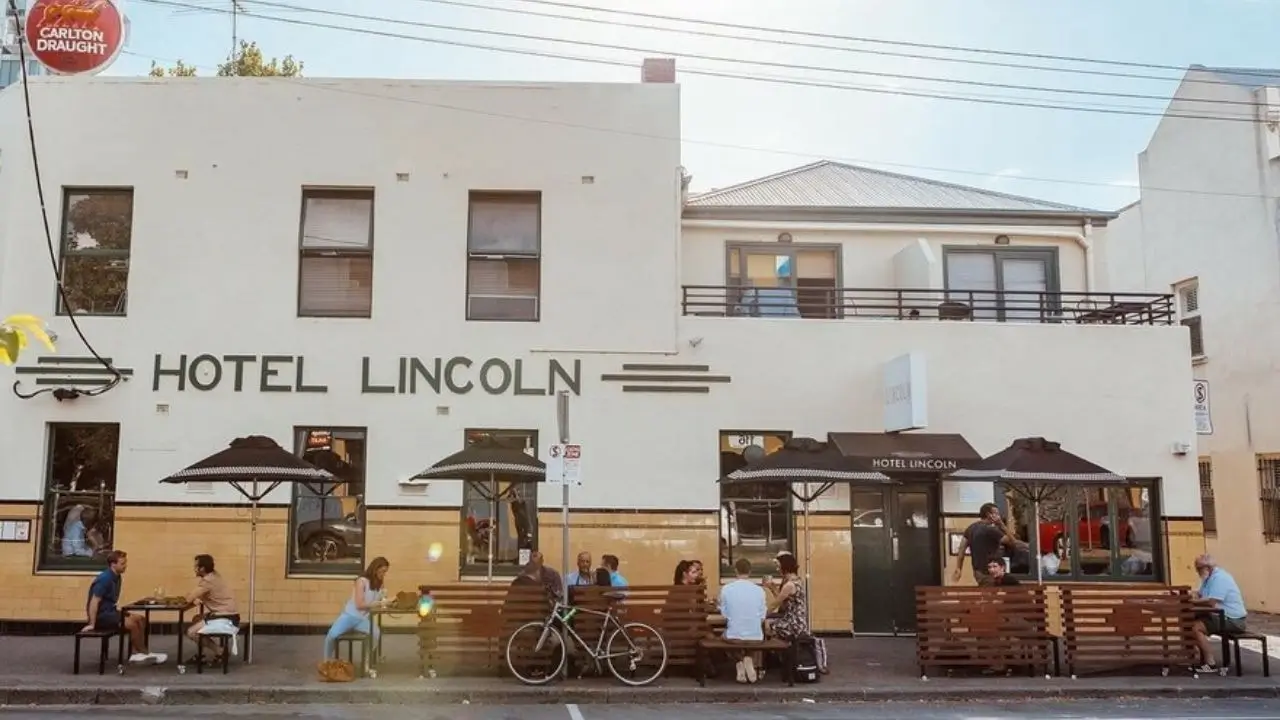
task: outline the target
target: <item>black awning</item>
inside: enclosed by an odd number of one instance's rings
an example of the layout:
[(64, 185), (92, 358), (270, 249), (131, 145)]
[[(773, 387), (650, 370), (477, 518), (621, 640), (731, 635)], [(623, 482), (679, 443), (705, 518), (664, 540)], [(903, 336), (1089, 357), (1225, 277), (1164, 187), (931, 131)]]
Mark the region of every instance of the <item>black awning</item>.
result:
[(860, 469), (868, 472), (895, 473), (947, 474), (979, 462), (982, 458), (962, 435), (939, 433), (828, 433), (829, 441), (846, 457), (857, 464)]

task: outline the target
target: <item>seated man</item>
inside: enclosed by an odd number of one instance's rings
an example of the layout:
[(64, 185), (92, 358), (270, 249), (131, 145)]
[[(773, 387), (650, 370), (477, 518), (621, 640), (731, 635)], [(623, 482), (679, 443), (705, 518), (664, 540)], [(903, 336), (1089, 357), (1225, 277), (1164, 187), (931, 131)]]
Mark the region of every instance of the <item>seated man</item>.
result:
[(123, 628), (130, 635), (132, 652), (128, 662), (136, 664), (149, 663), (160, 664), (166, 661), (167, 655), (148, 652), (145, 620), (141, 616), (125, 614), (120, 611), (118, 605), (122, 584), (122, 575), (127, 567), (127, 552), (116, 550), (107, 555), (108, 568), (93, 579), (89, 590), (86, 607), (87, 623), (81, 632), (89, 632), (97, 630), (109, 631)]
[[(202, 554), (194, 557), (194, 568), (198, 581), (197, 586), (186, 598), (189, 608), (198, 604), (203, 605), (201, 615), (191, 622), (186, 631), (189, 638), (196, 642), (204, 644), (204, 657), (207, 662), (215, 664), (221, 661), (219, 648), (213, 640), (199, 634), (208, 621), (215, 618), (223, 618), (238, 626), (240, 618), (228, 583), (215, 569), (215, 562), (213, 556)], [(196, 664), (196, 657), (193, 657), (187, 664)]]
[[(1246, 632), (1246, 622), (1247, 612), (1240, 589), (1231, 574), (1216, 566), (1216, 562), (1212, 556), (1206, 554), (1195, 558), (1195, 568), (1202, 581), (1198, 596), (1201, 600), (1212, 601), (1212, 608), (1222, 610), (1222, 616), (1215, 612), (1196, 621), (1194, 629), (1203, 663), (1198, 672), (1215, 672), (1213, 648), (1209, 635), (1237, 635)], [(1223, 662), (1229, 662), (1229, 658), (1223, 658)]]
[[(727, 625), (723, 636), (726, 641), (737, 641), (746, 643), (759, 642), (764, 639), (763, 624), (767, 614), (767, 606), (764, 588), (750, 579), (752, 564), (748, 558), (739, 558), (733, 565), (738, 578), (721, 589), (719, 606), (721, 614), (725, 617)], [(755, 683), (758, 677), (752, 653), (744, 653), (736, 659), (736, 678), (739, 683)]]

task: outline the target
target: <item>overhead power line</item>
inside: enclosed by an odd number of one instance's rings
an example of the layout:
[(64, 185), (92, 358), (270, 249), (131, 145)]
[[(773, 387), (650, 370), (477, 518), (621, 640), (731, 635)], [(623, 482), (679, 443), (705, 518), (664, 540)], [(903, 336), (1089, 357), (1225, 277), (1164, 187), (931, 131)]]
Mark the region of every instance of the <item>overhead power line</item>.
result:
[[(762, 37), (677, 27), (661, 26), (644, 23), (534, 10), (488, 5), (460, 0), (415, 0), (421, 2), (527, 16), (566, 20), (601, 25), (756, 43), (878, 56), (1013, 69), (1023, 71), (1034, 71), (1167, 82), (1186, 82), (1198, 84), (1233, 86), (1233, 81), (1160, 75), (1082, 68), (1062, 67), (961, 57), (954, 57), (888, 50), (871, 49), (771, 37)], [(696, 24), (723, 25), (758, 32), (768, 32), (786, 35), (803, 32), (753, 26), (719, 23), (695, 19), (670, 17), (671, 21)], [(617, 12), (632, 15), (630, 11), (614, 11), (598, 7), (598, 12)], [(849, 42), (864, 41), (854, 38), (848, 38)], [(1185, 75), (1186, 68), (1175, 68)], [(1112, 61), (1097, 60), (1091, 62), (1108, 63)], [(645, 13), (633, 13), (643, 17)], [(895, 41), (879, 41), (890, 44)]]
[[(270, 77), (265, 79), (308, 89), (370, 99), (402, 103), (469, 115), (575, 129), (644, 139), (672, 141), (706, 147), (814, 160), (826, 160), (867, 167), (886, 167), (917, 172), (928, 172), (989, 178), (1001, 178), (1014, 181), (1105, 188), (1129, 187), (1107, 182), (1022, 175), (1011, 176), (995, 172), (922, 165), (809, 152), (650, 133), (569, 121), (525, 116), (406, 97), (380, 92), (371, 92), (325, 84), (307, 83), (294, 78)], [(1184, 195), (1251, 199), (1275, 197), (1253, 193), (1241, 193), (1147, 186), (1140, 189), (1144, 193), (1172, 193)], [(166, 63), (177, 63), (178, 59), (125, 50), (125, 54)], [(202, 70), (217, 70), (216, 66), (187, 64)]]
[[(1123, 99), (1147, 100), (1165, 103), (1170, 99), (1165, 95), (1159, 95), (1005, 83), (827, 66), (800, 64), (634, 46), (622, 44), (552, 37), (527, 33), (475, 28), (390, 17), (323, 9), (271, 0), (251, 0), (255, 6), (341, 18), (409, 26), (442, 31), (468, 33), (508, 39), (528, 40), (616, 51), (636, 52), (648, 55), (675, 56), (713, 62), (755, 66), (796, 71), (817, 72), (936, 83), (983, 88)], [(1224, 100), (1190, 100), (1203, 105), (1241, 106), (1255, 109), (1261, 105), (1254, 101)]]
[[(1122, 116), (1187, 119), (1258, 124), (1262, 120), (1246, 115), (1213, 115), (1108, 107), (1093, 107), (1028, 100), (1002, 100), (892, 88), (859, 86), (796, 78), (782, 78), (686, 68), (682, 71), (686, 74), (784, 85), (833, 89), (893, 96), (921, 98), (1025, 108), (1098, 113)], [(569, 55), (549, 51), (488, 45), (441, 38), (433, 38), (388, 31), (331, 24), (299, 19), (257, 14), (256, 19), (280, 23), (433, 44), (461, 47), (503, 53), (632, 68), (637, 63)], [(147, 4), (197, 10), (218, 14), (228, 14), (228, 10), (198, 6), (174, 0), (138, 0)], [(328, 14), (374, 22), (385, 22), (399, 25), (413, 24), (405, 20), (319, 10), (309, 10), (318, 14)], [(498, 32), (441, 26), (441, 29), (452, 29), (467, 32)], [(281, 5), (290, 10), (299, 6)]]
[[(552, 0), (511, 0), (515, 2), (537, 5), (552, 6), (585, 11), (719, 27), (850, 42), (987, 55), (1124, 67), (1185, 72), (1187, 67), (1165, 64), (1014, 51), (985, 48), (895, 40), (791, 29), (775, 28), (667, 15), (609, 8)], [(1269, 77), (1275, 73), (1265, 70), (1240, 69), (1239, 73)]]

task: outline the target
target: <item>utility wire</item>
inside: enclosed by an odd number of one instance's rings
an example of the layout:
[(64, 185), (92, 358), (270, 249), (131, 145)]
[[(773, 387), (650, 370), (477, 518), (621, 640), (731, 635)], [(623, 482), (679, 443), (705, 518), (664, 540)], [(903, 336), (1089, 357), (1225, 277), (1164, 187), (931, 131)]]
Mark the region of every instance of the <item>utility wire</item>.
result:
[[(16, 0), (8, 0), (8, 9), (14, 20), (15, 28), (15, 38), (20, 66), (23, 98), (34, 179), (48, 254), (60, 300), (72, 327), (84, 346), (99, 363), (113, 375), (108, 384), (89, 390), (74, 390), (76, 394), (90, 396), (100, 395), (112, 389), (126, 379), (109, 361), (102, 357), (86, 336), (79, 324), (61, 276), (57, 251), (53, 239), (45, 195), (33, 118), (27, 65), (25, 29)], [(25, 395), (17, 391), (18, 382), (14, 382), (14, 392), (25, 399), (47, 392), (54, 392), (54, 387)]]
[[(268, 0), (253, 0), (254, 5), (275, 9), (312, 13), (323, 16), (418, 27), (427, 29), (476, 34), (504, 38), (563, 44), (590, 48), (641, 53), (649, 55), (677, 56), (706, 61), (782, 69), (884, 78), (894, 80), (907, 80), (985, 88), (1125, 99), (1147, 100), (1167, 103), (1170, 99), (1165, 95), (1160, 95), (1016, 84), (836, 67), (739, 58), (665, 49), (648, 48), (611, 43), (551, 37), (525, 33), (474, 28), (324, 9)], [(1207, 105), (1241, 106), (1249, 108), (1267, 107), (1267, 103), (1222, 99), (1186, 100)]]
[[(1243, 115), (1210, 115), (1190, 113), (1150, 111), (1107, 107), (1088, 107), (1033, 101), (998, 100), (909, 90), (858, 86), (811, 80), (730, 73), (699, 69), (684, 69), (685, 74), (787, 85), (833, 89), (894, 96), (912, 97), (1024, 108), (1086, 112), (1125, 116), (1184, 119), (1265, 124), (1261, 119)], [(574, 56), (556, 52), (489, 45), (439, 38), (432, 38), (374, 29), (330, 24), (292, 18), (255, 14), (257, 19), (280, 23), (434, 44), (553, 59), (568, 60), (635, 69), (635, 64), (631, 62)], [(228, 10), (198, 6), (172, 0), (138, 0), (147, 4), (197, 10), (209, 13), (228, 14)], [(369, 21), (409, 24), (403, 20), (343, 13), (339, 15)], [(495, 32), (469, 29), (458, 29), (465, 32)], [(312, 10), (317, 13), (328, 14), (333, 11)]]
[[(992, 172), (912, 164), (880, 160), (852, 158), (801, 151), (664, 135), (544, 118), (538, 118), (381, 93), (363, 91), (329, 84), (303, 83), (293, 78), (267, 77), (262, 79), (284, 83), (291, 83), (293, 87), (341, 94), (368, 99), (396, 102), (483, 117), (569, 128), (643, 139), (680, 142), (698, 146), (814, 160), (826, 160), (867, 167), (882, 166), (905, 170), (1055, 184), (1105, 188), (1128, 187), (1135, 190), (1140, 188), (1129, 186), (1119, 186), (1107, 182), (1020, 175), (1010, 176)], [(1142, 186), (1141, 193), (1169, 193), (1185, 195), (1251, 199), (1277, 199), (1273, 196), (1254, 193), (1242, 193), (1148, 186)], [(160, 62), (177, 63), (178, 59), (125, 50), (125, 54)], [(217, 70), (216, 66), (190, 65), (202, 70)]]
[[(1227, 80), (1146, 74), (1129, 72), (1063, 67), (934, 55), (888, 50), (877, 50), (778, 38), (760, 37), (685, 28), (659, 26), (643, 23), (525, 9), (487, 5), (459, 0), (416, 0), (421, 2), (534, 17), (541, 17), (610, 26), (765, 44), (879, 56), (1014, 69), (1022, 71), (1034, 71), (1169, 82), (1184, 82), (1200, 84), (1234, 86), (1238, 84)], [(789, 33), (800, 32), (769, 28), (728, 24), (757, 32)], [(720, 24), (696, 19), (672, 17), (677, 22)], [(1177, 68), (1185, 75), (1187, 68)], [(1101, 64), (1111, 61), (1097, 60)], [(603, 8), (598, 8), (602, 12), (609, 12)], [(1251, 74), (1258, 71), (1243, 71)]]
[[(726, 28), (850, 42), (987, 55), (1124, 67), (1185, 72), (1187, 67), (1164, 64), (1025, 52), (895, 40), (780, 28), (774, 28), (634, 11), (613, 9), (554, 0), (511, 0), (515, 2), (537, 5), (552, 6), (598, 13), (636, 17)], [(1274, 71), (1250, 69), (1232, 69), (1241, 74), (1271, 77), (1275, 75)]]

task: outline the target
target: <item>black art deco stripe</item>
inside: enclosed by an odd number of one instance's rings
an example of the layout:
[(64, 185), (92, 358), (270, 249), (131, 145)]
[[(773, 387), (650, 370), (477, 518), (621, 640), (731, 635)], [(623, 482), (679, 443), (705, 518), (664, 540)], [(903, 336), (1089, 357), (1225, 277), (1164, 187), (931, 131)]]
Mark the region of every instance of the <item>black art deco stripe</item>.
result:
[(730, 375), (712, 375), (708, 365), (649, 364), (623, 364), (621, 373), (602, 374), (601, 380), (605, 382), (621, 382), (623, 392), (644, 393), (689, 394), (708, 394), (713, 384), (728, 384), (731, 380)]
[[(114, 378), (113, 372), (94, 357), (55, 356), (40, 356), (35, 365), (15, 368), (15, 375), (33, 377), (33, 381), (36, 386), (55, 387), (100, 387), (109, 384)], [(127, 378), (133, 375), (134, 369), (117, 367), (119, 374)], [(112, 358), (104, 358), (107, 364), (112, 364)]]

